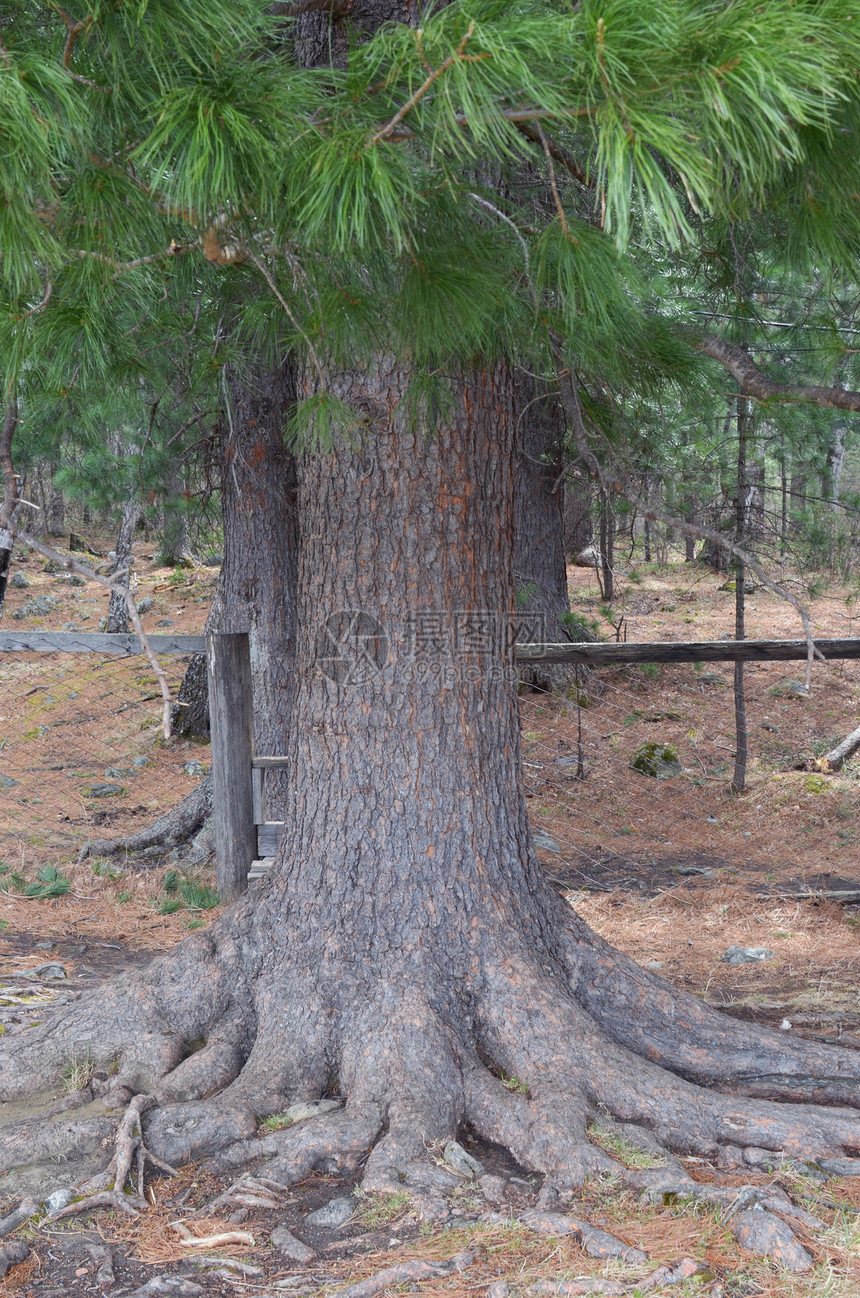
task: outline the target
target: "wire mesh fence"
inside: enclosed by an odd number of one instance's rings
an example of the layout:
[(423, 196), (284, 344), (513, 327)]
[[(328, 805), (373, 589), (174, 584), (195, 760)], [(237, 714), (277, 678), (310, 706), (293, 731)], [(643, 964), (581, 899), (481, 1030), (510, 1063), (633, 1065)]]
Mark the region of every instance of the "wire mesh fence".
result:
[[(0, 652), (0, 861), (5, 872), (14, 871), (34, 884), (33, 871), (72, 859), (89, 837), (115, 837), (141, 829), (181, 799), (204, 774), (209, 765), (208, 750), (182, 743), (165, 745), (161, 739), (162, 697), (154, 673), (143, 655), (124, 656), (101, 653), (18, 653)], [(166, 653), (158, 658), (174, 695), (180, 685), (189, 657)]]
[(762, 873), (794, 863), (798, 877), (857, 871), (860, 761), (850, 763), (836, 776), (811, 771), (815, 757), (856, 726), (860, 704), (860, 662), (847, 661), (816, 665), (811, 694), (803, 686), (802, 664), (749, 662), (744, 669), (750, 756), (746, 794), (740, 798), (730, 791), (735, 755), (735, 727), (731, 664), (651, 665), (579, 674), (564, 696), (531, 694), (521, 698), (524, 774), (535, 840), (542, 860), (574, 888), (609, 889), (624, 879), (645, 886), (656, 874), (705, 872), (725, 866)]

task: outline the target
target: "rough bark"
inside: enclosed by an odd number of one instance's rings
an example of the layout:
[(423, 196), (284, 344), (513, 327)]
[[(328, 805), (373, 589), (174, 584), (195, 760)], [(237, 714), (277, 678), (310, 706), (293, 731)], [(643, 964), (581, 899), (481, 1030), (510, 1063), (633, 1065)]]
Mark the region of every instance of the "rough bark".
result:
[(176, 470), (171, 476), (168, 486), (168, 495), (163, 508), (161, 541), (157, 558), (159, 563), (165, 566), (182, 567), (191, 567), (194, 563), (190, 550), (188, 532), (188, 521), (183, 507), (184, 489), (180, 474)]
[[(738, 446), (736, 468), (735, 539), (739, 546), (745, 546), (750, 512), (750, 497), (748, 463), (748, 439), (750, 418), (749, 403), (745, 398), (738, 398), (737, 407)], [(745, 791), (748, 750), (744, 672), (744, 662), (739, 660), (734, 663), (734, 699), (736, 746), (731, 792), (739, 794)], [(745, 566), (739, 559), (734, 563), (735, 579), (735, 640), (745, 639)]]
[[(11, 1100), (53, 1085), (73, 1045), (89, 1050), (108, 1107), (144, 1095), (146, 1149), (171, 1163), (209, 1155), (223, 1168), (266, 1154), (268, 1175), (297, 1182), (314, 1169), (362, 1170), (365, 1188), (421, 1185), (430, 1142), (453, 1134), (464, 1121), (545, 1177), (543, 1204), (599, 1169), (643, 1187), (651, 1174), (626, 1170), (588, 1140), (588, 1122), (609, 1112), (642, 1147), (686, 1152), (732, 1164), (749, 1148), (795, 1159), (850, 1158), (860, 1147), (860, 1054), (751, 1027), (718, 1014), (606, 946), (545, 884), (533, 854), (520, 777), (519, 733), (509, 627), (513, 611), (513, 384), (503, 367), (464, 377), (455, 414), (426, 439), (402, 426), (396, 411), (407, 377), (394, 362), (379, 357), (372, 373), (333, 381), (338, 395), (363, 409), (369, 425), (365, 444), (300, 464), (298, 634), (286, 830), (276, 867), (203, 934), (193, 935), (142, 973), (128, 975), (2, 1043), (0, 1099)], [(62, 1120), (5, 1130), (0, 1152), (7, 1167), (70, 1139)], [(256, 1118), (337, 1087), (347, 1106), (277, 1132), (257, 1135)], [(508, 1091), (500, 1072), (521, 1079), (527, 1093)]]
[[(126, 588), (130, 586), (133, 541), (139, 506), (137, 495), (134, 493), (129, 495), (123, 503), (120, 526), (115, 551), (116, 557), (115, 570), (118, 574), (117, 580)], [(117, 591), (112, 591), (105, 629), (108, 633), (128, 633), (129, 627), (128, 606), (124, 597)]]

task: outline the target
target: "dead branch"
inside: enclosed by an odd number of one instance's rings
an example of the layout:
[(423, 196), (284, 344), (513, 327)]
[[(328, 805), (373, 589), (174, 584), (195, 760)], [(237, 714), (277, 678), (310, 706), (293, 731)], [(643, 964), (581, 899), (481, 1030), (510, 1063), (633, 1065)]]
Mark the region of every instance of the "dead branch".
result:
[(170, 738), (171, 730), (170, 718), (172, 701), (168, 682), (144, 629), (131, 589), (122, 585), (116, 578), (124, 573), (115, 573), (113, 578), (106, 577), (89, 566), (67, 556), (17, 526), (10, 528), (11, 538), (19, 540), (43, 556), (59, 564), (68, 571), (75, 572), (101, 584), (109, 590), (119, 592), (125, 600), (128, 607), (130, 619), (152, 669), (158, 681), (163, 703), (162, 732), (166, 740)]
[(517, 130), (527, 139), (548, 149), (551, 156), (558, 162), (583, 186), (594, 190), (595, 184), (593, 177), (589, 177), (572, 156), (550, 136), (544, 135), (543, 140), (536, 129), (532, 126), (530, 121), (519, 121), (515, 123)]
[(841, 768), (845, 761), (852, 757), (860, 748), (860, 728), (859, 726), (829, 752), (820, 758), (816, 759), (813, 764), (815, 769), (826, 773), (837, 771)]
[(819, 406), (856, 412), (860, 411), (860, 391), (847, 390), (842, 387), (785, 383), (768, 379), (757, 366), (749, 353), (742, 347), (717, 336), (711, 336), (695, 343), (697, 350), (722, 364), (737, 381), (743, 394), (761, 401), (777, 400), (803, 402)]

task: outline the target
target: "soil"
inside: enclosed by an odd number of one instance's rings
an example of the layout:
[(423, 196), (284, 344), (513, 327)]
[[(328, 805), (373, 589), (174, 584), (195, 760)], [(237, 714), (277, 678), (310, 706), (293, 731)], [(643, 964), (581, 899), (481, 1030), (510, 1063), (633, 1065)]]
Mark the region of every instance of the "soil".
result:
[[(860, 1048), (859, 907), (827, 900), (827, 892), (860, 887), (857, 821), (860, 761), (826, 777), (798, 767), (855, 728), (860, 710), (860, 662), (816, 664), (809, 698), (784, 693), (786, 683), (803, 679), (803, 664), (753, 664), (746, 668), (751, 755), (747, 793), (739, 798), (728, 792), (734, 743), (730, 664), (699, 672), (691, 665), (604, 671), (586, 708), (572, 698), (522, 695), (523, 744), (533, 829), (549, 835), (558, 849), (539, 852), (552, 882), (599, 934), (672, 982), (737, 1016)], [(60, 999), (168, 948), (219, 912), (185, 904), (170, 914), (169, 859), (140, 872), (121, 861), (73, 863), (92, 826), (116, 835), (139, 829), (194, 785), (185, 763), (209, 758), (205, 746), (156, 740), (160, 702), (143, 660), (29, 655), (1, 664), (0, 773), (19, 783), (0, 791), (0, 887), (0, 984)], [(409, 1205), (376, 1206), (391, 1219), (370, 1229), (359, 1220), (334, 1233), (302, 1225), (316, 1206), (349, 1192), (355, 1182), (317, 1175), (295, 1188), (277, 1210), (253, 1208), (241, 1224), (225, 1222), (233, 1209), (210, 1207), (230, 1182), (194, 1167), (148, 1183), (152, 1212), (135, 1220), (107, 1212), (16, 1233), (32, 1241), (31, 1258), (0, 1282), (0, 1294), (86, 1295), (101, 1292), (85, 1243), (107, 1247), (114, 1256), (117, 1292), (127, 1293), (156, 1275), (187, 1275), (208, 1294), (329, 1293), (405, 1258), (445, 1258), (476, 1242), (483, 1250), (468, 1272), (420, 1286), (421, 1294), (481, 1292), (498, 1277), (523, 1290), (538, 1280), (628, 1274), (586, 1257), (575, 1243), (476, 1219), (489, 1207), (469, 1182), (454, 1197), (458, 1216), (441, 1226), (421, 1223)], [(846, 1298), (860, 1291), (860, 1236), (849, 1208), (860, 1206), (860, 1184), (831, 1180), (821, 1192), (840, 1209), (805, 1204), (828, 1224), (812, 1245), (818, 1265), (810, 1276), (789, 1278), (741, 1251), (718, 1215), (673, 1205), (646, 1208), (610, 1184), (591, 1182), (569, 1210), (645, 1248), (657, 1263), (686, 1254), (708, 1261), (717, 1279), (711, 1294)], [(731, 628), (734, 597), (709, 570), (677, 562), (622, 578), (614, 616), (626, 615), (628, 639), (719, 639)], [(200, 632), (215, 577), (211, 568), (174, 575), (138, 557), (138, 598), (152, 594), (158, 603), (146, 621), (152, 631)], [(50, 617), (6, 624), (24, 629), (96, 628), (108, 601), (99, 587), (69, 588), (32, 559), (23, 566), (33, 584), (26, 590), (10, 589), (7, 616), (36, 593), (54, 593), (61, 605)], [(255, 1244), (218, 1249), (262, 1274), (207, 1275), (191, 1264), (170, 1225), (176, 1218), (251, 1231)], [(487, 1170), (510, 1180), (503, 1211), (514, 1215), (534, 1200), (536, 1188), (505, 1152), (460, 1136)], [(857, 616), (853, 590), (833, 587), (809, 602), (818, 635), (850, 636)], [(748, 636), (797, 638), (795, 613), (764, 591), (748, 600)], [(638, 745), (652, 741), (673, 745), (683, 768), (678, 777), (657, 781), (628, 766)], [(298, 1267), (275, 1255), (267, 1240), (276, 1224), (285, 1224), (320, 1254), (309, 1267)], [(48, 900), (23, 897), (24, 888), (46, 864), (62, 869), (70, 893)], [(599, 594), (592, 572), (570, 569), (573, 607), (599, 619)], [(115, 799), (89, 800), (80, 790), (111, 766), (138, 771), (117, 781), (127, 789)], [(730, 945), (768, 948), (774, 955), (765, 962), (734, 966), (719, 959)], [(66, 981), (35, 984), (16, 973), (56, 959), (66, 968)], [(25, 1031), (44, 1003), (4, 1008), (5, 1032)], [(575, 778), (580, 725), (586, 779)], [(693, 1175), (732, 1182), (689, 1161)], [(177, 686), (185, 661), (165, 660)], [(212, 884), (211, 870), (199, 869), (193, 881)], [(811, 902), (790, 896), (804, 889), (821, 895)], [(744, 1171), (744, 1184), (772, 1179)], [(147, 756), (151, 764), (132, 769), (134, 756)]]

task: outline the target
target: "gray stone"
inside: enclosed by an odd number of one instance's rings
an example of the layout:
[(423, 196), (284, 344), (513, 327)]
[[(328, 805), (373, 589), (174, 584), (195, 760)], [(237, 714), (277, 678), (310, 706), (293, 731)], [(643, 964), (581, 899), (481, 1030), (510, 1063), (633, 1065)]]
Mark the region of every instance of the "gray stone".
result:
[(484, 1169), (480, 1163), (475, 1159), (455, 1140), (450, 1140), (445, 1143), (443, 1150), (443, 1160), (461, 1176), (467, 1179), (472, 1179), (483, 1174)]
[(137, 609), (140, 614), (148, 613), (155, 606), (155, 600), (150, 597), (145, 597), (137, 602)]
[(104, 770), (104, 776), (106, 780), (114, 780), (121, 779), (133, 773), (129, 768), (121, 768), (110, 766)]
[(125, 791), (124, 787), (120, 785), (112, 783), (101, 783), (101, 782), (86, 787), (81, 790), (84, 796), (91, 798), (99, 798), (119, 796), (124, 795)]
[(54, 596), (45, 594), (34, 597), (28, 600), (11, 615), (16, 620), (21, 620), (30, 616), (47, 616), (58, 607), (59, 602)]
[(285, 1226), (277, 1226), (270, 1236), (272, 1246), (288, 1259), (300, 1264), (306, 1264), (313, 1260), (317, 1255), (315, 1251), (301, 1241)]
[(169, 618), (163, 618), (158, 620), (156, 624), (159, 627), (169, 627), (174, 625), (174, 621)]
[(346, 1224), (353, 1216), (355, 1212), (355, 1202), (351, 1196), (344, 1196), (332, 1200), (327, 1204), (309, 1215), (305, 1220), (305, 1224), (312, 1226), (334, 1229)]
[(75, 632), (79, 630), (78, 624), (73, 621), (68, 621), (70, 622), (62, 623), (61, 630), (65, 632)]
[(212, 553), (204, 558), (202, 562), (205, 566), (212, 567), (219, 567), (224, 563), (223, 555), (218, 553)]
[(788, 1225), (773, 1214), (760, 1208), (753, 1208), (738, 1213), (731, 1221), (730, 1228), (737, 1241), (744, 1249), (769, 1259), (786, 1270), (797, 1273), (807, 1272), (813, 1265), (812, 1257), (796, 1238)]
[(794, 680), (781, 682), (772, 688), (769, 692), (773, 697), (782, 697), (806, 699), (810, 697), (810, 692), (804, 682)]
[(677, 751), (672, 745), (648, 742), (636, 749), (630, 761), (630, 768), (644, 775), (659, 779), (673, 778), (682, 772), (683, 767), (678, 757)]
[(775, 953), (766, 948), (758, 947), (746, 947), (734, 945), (728, 948), (720, 958), (721, 962), (737, 965), (748, 963), (756, 963), (775, 958)]
[(19, 782), (15, 780), (11, 777), (6, 775), (0, 774), (0, 789), (7, 789), (17, 787)]
[(561, 853), (561, 846), (549, 835), (542, 831), (537, 831), (532, 833), (532, 842), (535, 850), (556, 853)]
[(88, 584), (85, 577), (76, 573), (72, 573), (61, 580), (70, 586), (79, 588), (84, 587)]
[(34, 944), (34, 949), (49, 950), (53, 949), (54, 945), (54, 942), (50, 940), (45, 940)]
[(477, 1179), (484, 1199), (493, 1204), (500, 1204), (504, 1201), (507, 1185), (507, 1181), (503, 1177), (485, 1173)]
[(30, 1244), (22, 1240), (14, 1240), (0, 1248), (0, 1278), (5, 1277), (11, 1267), (18, 1265), (26, 1260), (30, 1252)]
[(132, 761), (132, 767), (141, 768), (154, 764), (151, 758), (144, 755), (136, 756)]
[(26, 575), (22, 572), (19, 571), (14, 573), (9, 584), (15, 588), (25, 588), (29, 586), (30, 582)]
[(292, 1105), (285, 1111), (285, 1116), (295, 1123), (314, 1117), (341, 1107), (341, 1102), (336, 1100), (323, 1099), (315, 1102), (299, 1102)]
[(54, 1213), (59, 1211), (63, 1208), (70, 1202), (72, 1195), (70, 1190), (66, 1188), (60, 1188), (49, 1195), (45, 1200), (45, 1206), (49, 1213)]
[(183, 769), (186, 774), (198, 777), (203, 777), (206, 773), (206, 768), (203, 763), (198, 760), (192, 760), (184, 764)]
[(45, 981), (58, 980), (64, 980), (68, 977), (65, 969), (59, 962), (49, 961), (28, 970), (17, 970), (13, 972), (13, 976)]

